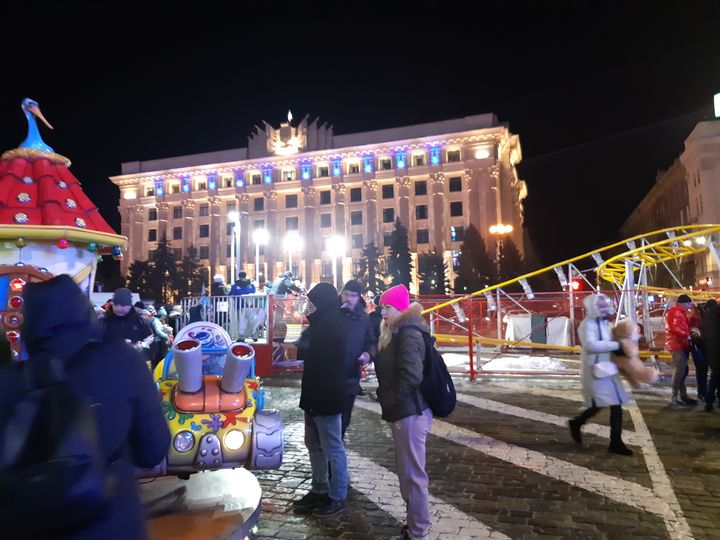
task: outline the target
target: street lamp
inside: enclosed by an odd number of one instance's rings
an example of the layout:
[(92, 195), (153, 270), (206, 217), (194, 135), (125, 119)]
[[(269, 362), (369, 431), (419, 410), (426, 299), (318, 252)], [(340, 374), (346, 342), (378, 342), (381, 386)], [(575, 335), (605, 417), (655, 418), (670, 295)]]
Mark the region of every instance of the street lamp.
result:
[(513, 232), (513, 225), (499, 223), (490, 226), (489, 231), (496, 239), (496, 269), (498, 282), (502, 281), (501, 271), (502, 272), (501, 264), (502, 248), (502, 240), (504, 236)]
[(253, 240), (255, 244), (255, 256), (256, 278), (257, 283), (258, 281), (258, 287), (260, 282), (259, 275), (260, 277), (259, 255), (260, 245), (266, 245), (269, 240), (269, 234), (267, 230), (262, 228), (260, 229), (255, 229), (253, 232)]
[(284, 250), (288, 252), (288, 264), (290, 272), (293, 272), (292, 263), (292, 252), (299, 252), (302, 248), (303, 244), (303, 240), (301, 236), (295, 231), (290, 231), (285, 235), (283, 242), (284, 246)]
[(332, 259), (332, 264), (333, 280), (336, 290), (338, 287), (337, 258), (345, 255), (346, 245), (345, 237), (339, 236), (332, 236), (328, 238), (326, 246), (327, 251)]
[[(240, 248), (239, 244), (240, 236), (240, 215), (237, 211), (232, 211), (227, 214), (228, 220), (233, 223), (231, 238), (231, 243), (230, 266), (231, 271), (230, 282), (234, 282), (240, 271)], [(234, 270), (234, 276), (232, 274)]]

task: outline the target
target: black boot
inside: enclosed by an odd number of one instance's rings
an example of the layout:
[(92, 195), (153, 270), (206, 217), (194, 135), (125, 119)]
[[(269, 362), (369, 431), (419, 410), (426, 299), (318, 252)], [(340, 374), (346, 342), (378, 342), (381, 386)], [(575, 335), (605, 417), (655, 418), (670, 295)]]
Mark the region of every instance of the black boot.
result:
[(610, 421), (611, 427), (610, 444), (607, 452), (628, 456), (633, 454), (633, 451), (626, 446), (622, 440), (621, 436), (622, 430), (622, 409), (620, 405), (615, 405), (610, 407)]
[(582, 444), (581, 428), (584, 423), (598, 412), (598, 408), (593, 405), (575, 418), (568, 421), (571, 436), (577, 444)]

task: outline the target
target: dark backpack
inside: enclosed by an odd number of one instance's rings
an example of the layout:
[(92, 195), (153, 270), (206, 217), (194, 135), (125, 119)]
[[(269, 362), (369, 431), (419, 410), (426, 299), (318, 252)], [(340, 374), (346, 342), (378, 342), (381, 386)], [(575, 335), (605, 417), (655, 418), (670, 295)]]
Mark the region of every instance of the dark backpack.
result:
[(46, 538), (78, 530), (97, 520), (110, 507), (113, 478), (106, 472), (107, 465), (99, 446), (95, 417), (90, 405), (84, 397), (76, 393), (65, 379), (61, 361), (47, 358), (35, 358), (27, 362), (0, 365), (0, 522), (3, 528), (3, 538)]
[(433, 416), (443, 418), (449, 416), (455, 408), (457, 400), (454, 384), (442, 356), (435, 346), (435, 338), (427, 332), (416, 327), (400, 327), (401, 332), (404, 328), (413, 328), (422, 334), (425, 346), (425, 355), (423, 361), (423, 379), (419, 387), (419, 391), (432, 411)]

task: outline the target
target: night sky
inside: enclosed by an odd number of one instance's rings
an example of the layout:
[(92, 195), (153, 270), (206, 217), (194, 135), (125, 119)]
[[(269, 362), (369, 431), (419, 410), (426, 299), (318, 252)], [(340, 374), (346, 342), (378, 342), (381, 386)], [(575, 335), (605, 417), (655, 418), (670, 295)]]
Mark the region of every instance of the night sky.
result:
[(128, 8), (102, 15), (94, 3), (70, 2), (63, 8), (2, 8), (1, 19), (0, 151), (16, 147), (27, 132), (19, 101), (26, 96), (36, 99), (56, 131), (42, 130), (46, 143), (73, 161), (72, 170), (111, 225), (119, 230), (118, 190), (107, 178), (120, 172), (120, 163), (247, 146), (247, 136), (263, 119), (277, 126), (291, 108), (297, 120), (308, 114), (333, 124), (336, 135), (494, 112), (520, 136), (524, 157), (518, 171), (529, 187), (525, 226), (541, 262), (549, 264), (618, 239), (618, 228), (653, 184), (657, 170), (667, 168), (682, 150), (683, 142), (697, 121), (712, 118), (712, 95), (720, 90), (720, 2), (686, 0), (675, 2), (543, 2), (313, 3), (313, 9), (268, 2), (270, 10), (243, 7), (239, 12), (224, 9), (228, 2), (196, 3), (195, 12), (179, 7), (160, 13), (132, 12)]

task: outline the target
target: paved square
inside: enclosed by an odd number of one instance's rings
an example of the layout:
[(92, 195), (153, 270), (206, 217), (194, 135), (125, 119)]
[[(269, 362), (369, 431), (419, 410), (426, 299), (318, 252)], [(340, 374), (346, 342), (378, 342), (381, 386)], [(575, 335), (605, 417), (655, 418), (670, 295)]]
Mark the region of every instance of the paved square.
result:
[[(571, 441), (565, 422), (582, 408), (579, 383), (535, 380), (470, 382), (457, 380), (458, 409), (447, 419), (435, 419), (426, 447), (433, 520), (432, 539), (559, 538), (586, 539), (633, 538), (720, 538), (720, 414), (670, 406), (665, 387), (635, 393), (636, 401), (624, 410), (624, 439), (636, 453), (631, 458), (606, 453), (609, 433), (607, 410), (602, 411), (583, 429), (585, 444), (580, 448)], [(257, 538), (295, 540), (340, 538), (349, 540), (398, 538), (405, 512), (394, 471), (394, 455), (389, 427), (380, 417), (378, 404), (367, 397), (358, 398), (346, 439), (351, 479), (348, 509), (338, 517), (323, 520), (308, 515), (294, 515), (289, 503), (309, 490), (310, 467), (303, 441), (303, 417), (299, 408), (299, 379), (267, 379), (266, 406), (281, 409), (286, 425), (285, 460), (279, 471), (256, 472), (263, 489), (264, 504)]]

